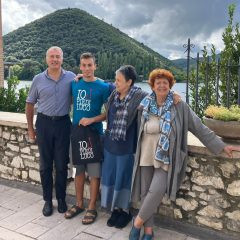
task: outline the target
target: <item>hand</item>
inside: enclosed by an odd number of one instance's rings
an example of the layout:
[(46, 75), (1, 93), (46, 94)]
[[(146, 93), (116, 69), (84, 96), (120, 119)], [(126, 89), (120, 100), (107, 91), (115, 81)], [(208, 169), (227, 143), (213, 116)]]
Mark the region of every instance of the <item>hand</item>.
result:
[(233, 157), (232, 152), (233, 151), (239, 151), (240, 153), (240, 146), (239, 145), (237, 146), (228, 145), (223, 148), (225, 149), (223, 149), (226, 154), (231, 158)]
[(92, 124), (93, 122), (94, 124), (94, 118), (83, 118), (79, 121), (79, 125), (87, 126)]
[(34, 130), (35, 129), (31, 129), (29, 130), (28, 131), (28, 142), (31, 143), (35, 143), (36, 141), (36, 134)]
[(180, 95), (176, 92), (174, 92), (173, 95), (173, 99), (174, 105), (177, 105), (180, 101), (181, 103), (181, 99), (182, 100)]
[(78, 82), (83, 76), (83, 74), (77, 74), (75, 78), (74, 79), (75, 82)]

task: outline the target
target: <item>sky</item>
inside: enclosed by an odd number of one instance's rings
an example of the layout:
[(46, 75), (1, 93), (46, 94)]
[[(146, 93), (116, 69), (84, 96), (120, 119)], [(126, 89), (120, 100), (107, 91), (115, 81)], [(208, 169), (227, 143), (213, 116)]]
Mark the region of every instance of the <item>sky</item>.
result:
[(193, 56), (205, 46), (210, 46), (214, 44), (218, 53), (223, 49), (222, 34), (228, 23), (228, 7), (230, 3), (235, 3), (237, 7), (235, 13), (235, 21), (240, 23), (240, 0), (40, 0), (2, 0), (2, 8), (3, 34), (6, 34), (22, 26), (57, 10), (65, 8), (79, 8), (116, 27), (130, 36), (143, 43), (167, 58), (172, 59), (182, 58), (186, 57), (183, 46), (190, 37), (191, 43), (195, 46), (192, 51)]

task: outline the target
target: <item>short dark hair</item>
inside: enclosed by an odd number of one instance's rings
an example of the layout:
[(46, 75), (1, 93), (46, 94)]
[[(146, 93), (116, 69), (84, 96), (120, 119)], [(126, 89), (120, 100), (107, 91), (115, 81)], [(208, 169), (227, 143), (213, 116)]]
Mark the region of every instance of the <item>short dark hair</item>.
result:
[(137, 73), (135, 68), (131, 65), (124, 65), (120, 67), (116, 72), (116, 73), (119, 72), (123, 75), (127, 82), (128, 81), (131, 79), (132, 81), (131, 86), (133, 85), (137, 78)]
[(86, 53), (81, 54), (80, 59), (81, 62), (81, 59), (87, 59), (92, 58), (95, 64), (96, 60), (95, 57), (92, 53), (88, 52), (84, 52)]

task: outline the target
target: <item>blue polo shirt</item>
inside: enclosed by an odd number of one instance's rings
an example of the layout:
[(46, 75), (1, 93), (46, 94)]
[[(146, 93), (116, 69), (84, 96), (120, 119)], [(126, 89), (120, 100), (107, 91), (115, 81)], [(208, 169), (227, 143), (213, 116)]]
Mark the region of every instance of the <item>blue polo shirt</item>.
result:
[(71, 83), (76, 75), (72, 72), (63, 70), (58, 81), (52, 80), (48, 74), (47, 70), (35, 76), (32, 83), (28, 96), (26, 100), (27, 103), (31, 103), (33, 104), (38, 103), (38, 107), (37, 111), (46, 115), (51, 116), (61, 116), (69, 114), (71, 103)]
[[(80, 120), (84, 117), (89, 118), (97, 116), (101, 114), (101, 110), (103, 105), (107, 100), (110, 94), (109, 84), (105, 83), (102, 81), (98, 79), (92, 82), (87, 82), (82, 79), (81, 79), (77, 82), (72, 82), (73, 109), (73, 124), (78, 124)], [(103, 131), (103, 129), (102, 122), (92, 123), (93, 128), (95, 128), (101, 135)]]

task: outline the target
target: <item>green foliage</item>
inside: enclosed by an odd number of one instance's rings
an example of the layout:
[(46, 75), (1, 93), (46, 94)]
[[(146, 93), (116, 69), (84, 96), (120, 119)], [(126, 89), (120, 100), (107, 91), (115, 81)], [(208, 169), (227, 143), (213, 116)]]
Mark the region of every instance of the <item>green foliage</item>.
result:
[[(233, 4), (229, 6), (229, 18), (228, 25), (225, 29), (223, 35), (224, 48), (220, 55), (220, 64), (218, 65), (218, 56), (214, 45), (212, 45), (210, 55), (209, 55), (206, 47), (202, 50), (203, 56), (199, 65), (199, 80), (200, 84), (198, 94), (198, 100), (196, 104), (195, 100), (196, 92), (195, 93), (196, 81), (196, 70), (193, 70), (190, 79), (190, 94), (193, 101), (192, 101), (191, 105), (196, 111), (199, 116), (202, 117), (204, 113), (203, 110), (210, 104), (216, 104), (218, 96), (218, 104), (226, 106), (227, 104), (227, 84), (228, 74), (230, 74), (231, 83), (230, 84), (230, 88), (231, 92), (230, 97), (230, 104), (237, 104), (238, 94), (238, 71), (237, 67), (240, 56), (240, 40), (239, 23), (233, 24), (233, 18), (235, 9), (235, 5)], [(218, 67), (219, 65), (219, 85), (220, 93), (215, 90), (217, 86), (216, 81), (218, 77)], [(228, 65), (232, 67), (228, 68)], [(197, 105), (197, 109), (195, 108)]]
[(0, 88), (0, 111), (13, 112), (24, 112), (25, 110), (25, 106), (26, 100), (28, 93), (29, 89), (28, 87), (22, 88), (19, 90), (17, 90), (17, 86), (19, 83), (20, 82), (16, 76), (13, 76), (7, 80), (7, 88)]
[(221, 106), (209, 105), (205, 111), (204, 113), (206, 117), (212, 118), (216, 120), (229, 121), (240, 121), (240, 107), (235, 105), (231, 106), (228, 110), (226, 107)]
[[(158, 67), (169, 69), (174, 73), (176, 79), (180, 81), (184, 79), (184, 72), (179, 68), (172, 64), (172, 62), (146, 46), (136, 41), (112, 26), (79, 9), (69, 9), (59, 10), (42, 18), (24, 26), (4, 36), (4, 54), (6, 59), (15, 59), (23, 61), (23, 74), (17, 76), (21, 79), (32, 79), (33, 75), (42, 70), (46, 66), (44, 61), (46, 50), (51, 46), (56, 45), (62, 48), (64, 53), (64, 68), (78, 73), (79, 59), (81, 53), (89, 51), (95, 54), (99, 68), (95, 74), (104, 79), (114, 79), (114, 73), (118, 67), (124, 64), (130, 64), (136, 67), (139, 75), (143, 75), (143, 79), (147, 79), (149, 73), (153, 68)], [(31, 59), (31, 61), (36, 61), (29, 69), (26, 65), (25, 59)]]

